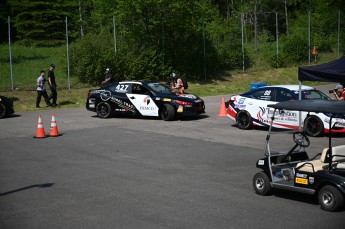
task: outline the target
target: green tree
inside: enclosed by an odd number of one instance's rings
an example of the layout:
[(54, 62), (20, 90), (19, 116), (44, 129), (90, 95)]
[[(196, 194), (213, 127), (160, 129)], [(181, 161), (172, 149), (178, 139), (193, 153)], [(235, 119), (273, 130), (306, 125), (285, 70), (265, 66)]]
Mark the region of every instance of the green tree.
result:
[(65, 18), (68, 17), (73, 18), (77, 9), (77, 4), (71, 0), (52, 0), (48, 1), (36, 0), (10, 0), (9, 3), (14, 13), (14, 26), (16, 29), (19, 42), (25, 45), (51, 46), (62, 45), (65, 41)]

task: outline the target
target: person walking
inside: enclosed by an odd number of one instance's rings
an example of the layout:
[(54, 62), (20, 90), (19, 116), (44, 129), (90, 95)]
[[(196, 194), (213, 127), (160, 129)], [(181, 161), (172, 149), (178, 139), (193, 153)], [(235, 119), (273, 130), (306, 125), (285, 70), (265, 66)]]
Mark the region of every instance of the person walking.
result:
[(40, 75), (37, 80), (37, 93), (36, 104), (36, 108), (40, 108), (41, 97), (43, 96), (48, 107), (53, 105), (49, 102), (47, 93), (44, 84), (45, 86), (45, 80), (46, 82), (45, 76), (45, 72), (46, 71), (42, 70), (40, 71)]
[(54, 69), (55, 71), (55, 64), (51, 64), (48, 73), (48, 81), (49, 87), (51, 91), (51, 95), (48, 97), (49, 101), (52, 99), (52, 104), (53, 106), (57, 106), (57, 86), (55, 78)]

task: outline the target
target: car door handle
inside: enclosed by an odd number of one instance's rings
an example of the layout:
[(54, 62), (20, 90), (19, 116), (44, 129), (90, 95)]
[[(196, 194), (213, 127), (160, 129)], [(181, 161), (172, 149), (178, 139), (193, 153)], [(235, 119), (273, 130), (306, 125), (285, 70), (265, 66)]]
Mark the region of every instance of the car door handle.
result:
[(135, 99), (135, 97), (133, 96), (131, 97), (129, 98), (131, 99)]

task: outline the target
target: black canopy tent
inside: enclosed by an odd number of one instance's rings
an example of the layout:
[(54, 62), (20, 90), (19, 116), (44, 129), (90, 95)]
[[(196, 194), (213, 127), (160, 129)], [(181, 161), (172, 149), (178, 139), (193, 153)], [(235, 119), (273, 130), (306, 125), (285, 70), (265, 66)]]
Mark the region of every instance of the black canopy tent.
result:
[[(340, 59), (319, 65), (313, 66), (307, 66), (299, 67), (298, 69), (299, 91), (299, 100), (301, 100), (301, 96), (302, 82), (305, 81), (313, 81), (332, 82), (336, 82), (344, 84), (345, 82), (345, 56), (341, 58)], [(299, 118), (299, 125), (301, 126), (302, 121), (301, 118), (301, 112), (298, 113), (300, 113)]]
[(266, 106), (281, 110), (286, 110), (303, 111), (307, 112), (326, 113), (324, 112), (335, 114), (344, 114), (345, 112), (345, 104), (343, 101), (331, 100), (327, 100), (316, 99), (312, 100), (292, 100), (275, 104), (270, 104)]
[(313, 81), (334, 82), (345, 82), (345, 57), (340, 58), (340, 59), (327, 63), (315, 66), (309, 66), (299, 67), (298, 70), (298, 79), (300, 82), (305, 81)]

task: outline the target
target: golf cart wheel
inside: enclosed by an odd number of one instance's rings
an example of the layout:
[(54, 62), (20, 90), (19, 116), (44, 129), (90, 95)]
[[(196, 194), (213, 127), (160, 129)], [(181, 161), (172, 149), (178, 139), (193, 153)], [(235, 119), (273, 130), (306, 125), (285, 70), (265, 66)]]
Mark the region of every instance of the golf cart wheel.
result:
[(318, 200), (320, 205), (323, 210), (332, 212), (338, 210), (343, 205), (344, 201), (344, 197), (340, 191), (335, 187), (330, 185), (325, 185), (320, 191), (318, 195)]
[(175, 119), (175, 111), (174, 107), (170, 104), (167, 104), (167, 103), (163, 105), (160, 111), (160, 115), (163, 120), (166, 121), (171, 121)]
[(238, 112), (236, 118), (236, 122), (239, 129), (250, 129), (252, 127), (253, 123), (251, 115), (246, 111), (244, 110), (242, 110)]
[(260, 172), (256, 174), (255, 175), (253, 179), (253, 187), (256, 193), (260, 195), (266, 195), (270, 194), (272, 190), (272, 185), (271, 187), (270, 181), (267, 175), (264, 172)]
[(304, 129), (307, 134), (308, 135), (314, 137), (322, 136), (324, 132), (324, 126), (322, 121), (319, 117), (315, 116), (310, 116), (306, 118), (304, 122)]
[(0, 103), (0, 118), (4, 118), (6, 115), (6, 108), (4, 104)]
[(108, 118), (112, 116), (112, 114), (111, 105), (109, 103), (105, 102), (101, 102), (97, 104), (96, 109), (97, 116), (101, 118)]

